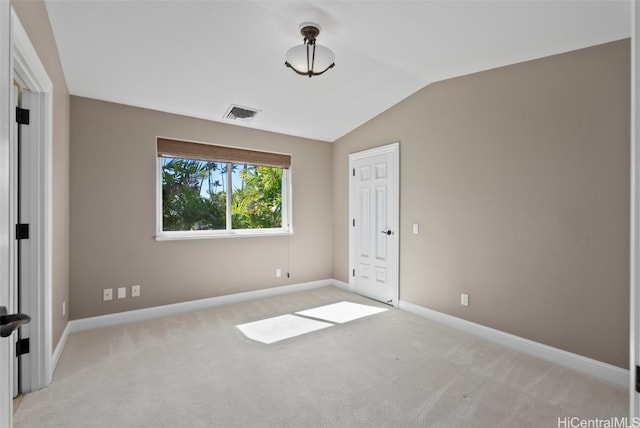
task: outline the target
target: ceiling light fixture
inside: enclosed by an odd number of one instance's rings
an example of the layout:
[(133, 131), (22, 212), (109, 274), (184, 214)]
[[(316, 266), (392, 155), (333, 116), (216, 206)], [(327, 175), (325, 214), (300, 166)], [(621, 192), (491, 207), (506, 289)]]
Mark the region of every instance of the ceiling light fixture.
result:
[(304, 38), (303, 45), (294, 46), (287, 51), (285, 55), (285, 65), (290, 68), (299, 75), (306, 75), (310, 77), (320, 75), (335, 66), (334, 60), (335, 56), (332, 50), (326, 47), (316, 44), (316, 39), (320, 32), (320, 28), (317, 24), (309, 23), (305, 23), (300, 26), (300, 31)]

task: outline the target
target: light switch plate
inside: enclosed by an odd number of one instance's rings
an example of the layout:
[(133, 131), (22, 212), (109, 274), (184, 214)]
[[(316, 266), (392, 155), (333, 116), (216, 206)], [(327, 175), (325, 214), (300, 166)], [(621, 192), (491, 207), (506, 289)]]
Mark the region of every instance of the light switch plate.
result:
[(469, 306), (469, 295), (466, 293), (461, 293), (461, 305), (465, 306)]

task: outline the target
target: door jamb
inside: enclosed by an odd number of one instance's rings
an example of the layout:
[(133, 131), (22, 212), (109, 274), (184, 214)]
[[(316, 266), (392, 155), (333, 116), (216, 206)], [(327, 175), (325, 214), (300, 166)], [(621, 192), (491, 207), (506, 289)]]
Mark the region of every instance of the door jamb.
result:
[(395, 187), (394, 192), (395, 220), (393, 225), (391, 225), (396, 232), (389, 238), (394, 240), (396, 250), (394, 263), (396, 267), (394, 276), (395, 286), (393, 290), (393, 307), (399, 307), (400, 269), (400, 253), (399, 240), (400, 230), (399, 226), (400, 222), (399, 214), (400, 194), (400, 142), (396, 142), (389, 144), (358, 152), (349, 154), (349, 228), (349, 290), (354, 293), (355, 287), (355, 279), (352, 273), (355, 268), (355, 261), (354, 228), (351, 222), (355, 217), (354, 194), (354, 184), (352, 174), (355, 161), (361, 159), (387, 153), (394, 153)]
[(53, 85), (39, 57), (18, 17), (12, 7), (11, 15), (12, 49), (11, 82), (16, 79), (22, 83), (25, 89), (34, 93), (36, 101), (32, 109), (37, 109), (31, 115), (32, 120), (29, 126), (29, 140), (33, 146), (29, 156), (34, 182), (30, 184), (28, 217), (31, 225), (30, 265), (28, 275), (32, 280), (33, 288), (26, 291), (26, 299), (22, 299), (22, 310), (33, 318), (28, 328), (30, 333), (30, 354), (26, 364), (22, 364), (22, 392), (34, 391), (50, 385), (52, 378), (52, 298), (51, 294), (52, 284), (52, 119)]

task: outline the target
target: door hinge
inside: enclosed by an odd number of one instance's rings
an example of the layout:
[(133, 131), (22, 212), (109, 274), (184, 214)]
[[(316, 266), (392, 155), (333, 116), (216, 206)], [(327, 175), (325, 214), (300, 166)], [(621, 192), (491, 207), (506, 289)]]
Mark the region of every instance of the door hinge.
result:
[(355, 227), (355, 219), (353, 219), (352, 222), (352, 226)]
[(353, 269), (352, 272), (352, 276), (355, 277), (355, 269)]
[(352, 176), (355, 177), (355, 168), (353, 168), (352, 172)]
[(21, 339), (16, 342), (16, 357), (30, 352), (30, 339), (28, 338), (23, 338), (25, 339)]
[(635, 383), (635, 389), (637, 393), (640, 393), (640, 366), (636, 365), (635, 370), (636, 370)]
[(25, 125), (29, 125), (29, 110), (20, 108), (21, 107), (16, 107), (16, 121), (18, 124)]
[(29, 239), (29, 224), (16, 224), (16, 239), (19, 240), (25, 239)]

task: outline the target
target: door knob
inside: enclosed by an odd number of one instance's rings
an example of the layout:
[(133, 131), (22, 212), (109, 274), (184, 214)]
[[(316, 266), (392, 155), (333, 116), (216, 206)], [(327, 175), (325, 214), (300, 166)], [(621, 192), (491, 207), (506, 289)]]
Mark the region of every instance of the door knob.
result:
[(22, 325), (29, 323), (31, 319), (28, 315), (24, 314), (7, 314), (7, 308), (1, 305), (0, 310), (0, 337), (7, 337), (11, 335), (13, 331), (14, 331)]
[(386, 230), (388, 231), (382, 231), (380, 232), (389, 236), (393, 234), (394, 233), (390, 230)]

